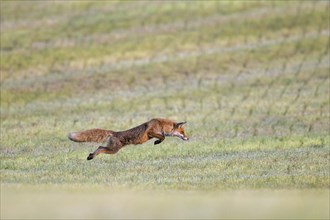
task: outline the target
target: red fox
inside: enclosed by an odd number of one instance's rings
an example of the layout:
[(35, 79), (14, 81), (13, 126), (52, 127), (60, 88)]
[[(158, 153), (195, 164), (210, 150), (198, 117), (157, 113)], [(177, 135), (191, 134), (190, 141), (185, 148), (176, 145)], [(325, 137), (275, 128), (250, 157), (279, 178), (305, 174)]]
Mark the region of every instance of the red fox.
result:
[(136, 145), (141, 144), (153, 138), (159, 139), (154, 142), (155, 145), (160, 144), (164, 140), (166, 136), (175, 136), (180, 138), (185, 141), (189, 140), (184, 131), (182, 126), (187, 122), (181, 122), (177, 123), (168, 119), (164, 119), (156, 118), (142, 124), (138, 126), (125, 131), (121, 131), (117, 132), (110, 130), (98, 129), (94, 129), (78, 132), (73, 132), (69, 133), (68, 138), (73, 141), (78, 142), (102, 142), (107, 141), (106, 147), (100, 146), (96, 150), (87, 157), (87, 161), (92, 159), (99, 154), (103, 153), (108, 154), (113, 154), (117, 153), (120, 149), (126, 145), (132, 144)]

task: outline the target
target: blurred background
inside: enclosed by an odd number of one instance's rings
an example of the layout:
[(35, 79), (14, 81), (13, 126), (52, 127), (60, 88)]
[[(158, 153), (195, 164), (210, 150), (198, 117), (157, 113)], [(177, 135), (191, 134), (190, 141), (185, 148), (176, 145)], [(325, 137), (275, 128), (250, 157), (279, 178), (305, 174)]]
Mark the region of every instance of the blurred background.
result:
[[(282, 2), (246, 1), (197, 1), (192, 3), (183, 1), (93, 2), (68, 1), (25, 2), (9, 1), (1, 4), (1, 107), (3, 120), (14, 114), (36, 114), (40, 120), (44, 116), (51, 116), (54, 122), (80, 123), (120, 128), (142, 122), (152, 117), (158, 116), (194, 122), (190, 126), (212, 129), (212, 137), (231, 138), (237, 137), (244, 138), (263, 135), (272, 136), (304, 135), (314, 133), (328, 133), (328, 84), (329, 32), (328, 21), (329, 3), (325, 1)], [(199, 134), (194, 133), (195, 137), (203, 138), (207, 135), (205, 129), (198, 129)]]
[[(202, 194), (206, 191), (234, 190), (321, 190), (322, 192), (307, 198), (307, 204), (325, 204), (314, 217), (329, 217), (328, 208), (329, 182), (330, 111), (329, 50), (329, 1), (1, 1), (1, 187), (7, 192), (1, 201), (14, 201), (1, 207), (7, 210), (5, 217), (13, 216), (11, 211), (18, 197), (16, 188), (45, 186), (46, 192), (55, 185), (81, 188), (82, 194), (95, 185), (112, 189), (161, 190), (195, 191)], [(178, 121), (187, 121), (186, 131), (191, 141), (182, 143), (179, 139), (169, 138), (155, 148), (151, 142), (141, 146), (127, 147), (114, 156), (103, 155), (90, 162), (85, 161), (88, 154), (96, 148), (95, 144), (76, 144), (66, 139), (69, 132), (99, 127), (114, 130), (124, 130), (156, 117), (168, 118)], [(223, 217), (214, 207), (214, 212), (204, 210), (200, 213), (213, 213), (212, 217)], [(323, 198), (322, 202), (312, 202), (316, 198)]]

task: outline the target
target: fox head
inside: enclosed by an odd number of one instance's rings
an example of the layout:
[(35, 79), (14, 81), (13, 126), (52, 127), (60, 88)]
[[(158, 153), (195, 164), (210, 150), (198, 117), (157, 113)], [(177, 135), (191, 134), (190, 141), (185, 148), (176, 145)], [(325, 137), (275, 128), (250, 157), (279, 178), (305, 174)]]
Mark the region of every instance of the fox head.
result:
[(187, 123), (185, 122), (178, 122), (180, 123), (175, 123), (174, 126), (172, 134), (174, 136), (181, 138), (181, 139), (186, 141), (190, 139), (189, 138), (185, 133), (184, 130), (183, 125)]

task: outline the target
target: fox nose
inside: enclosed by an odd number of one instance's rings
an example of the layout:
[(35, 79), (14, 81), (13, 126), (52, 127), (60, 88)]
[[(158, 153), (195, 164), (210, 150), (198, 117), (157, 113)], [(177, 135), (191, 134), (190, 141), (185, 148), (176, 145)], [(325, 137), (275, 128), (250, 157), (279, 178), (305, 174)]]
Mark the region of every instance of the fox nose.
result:
[(184, 140), (189, 140), (189, 137), (185, 137)]

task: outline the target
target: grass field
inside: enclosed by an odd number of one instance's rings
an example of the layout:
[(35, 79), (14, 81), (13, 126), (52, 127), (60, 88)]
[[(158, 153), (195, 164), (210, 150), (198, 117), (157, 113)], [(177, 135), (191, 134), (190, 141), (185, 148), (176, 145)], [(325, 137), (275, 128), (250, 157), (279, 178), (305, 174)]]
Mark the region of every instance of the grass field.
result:
[[(21, 218), (93, 218), (282, 218), (329, 219), (330, 155), (330, 79), (329, 67), (330, 5), (328, 1), (151, 1), (1, 1), (1, 199), (1, 219)], [(85, 159), (99, 145), (92, 143), (79, 144), (68, 141), (68, 132), (98, 127), (115, 130), (125, 130), (155, 117), (168, 118), (179, 121), (187, 120), (186, 132), (190, 137), (189, 143), (170, 137), (155, 147), (152, 141), (140, 146), (127, 146), (115, 155), (100, 155), (90, 162)]]

